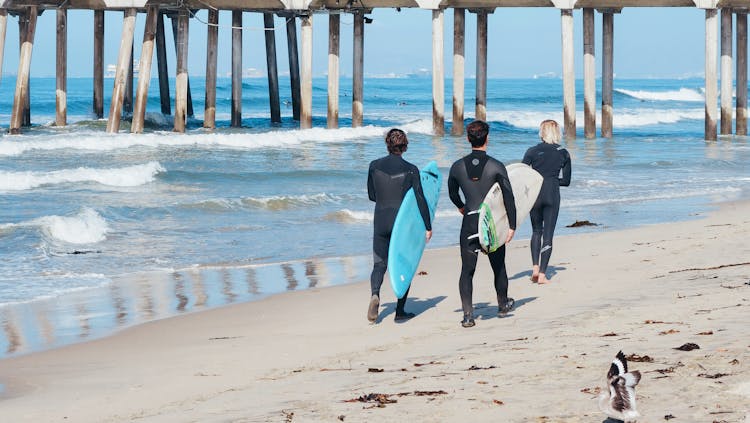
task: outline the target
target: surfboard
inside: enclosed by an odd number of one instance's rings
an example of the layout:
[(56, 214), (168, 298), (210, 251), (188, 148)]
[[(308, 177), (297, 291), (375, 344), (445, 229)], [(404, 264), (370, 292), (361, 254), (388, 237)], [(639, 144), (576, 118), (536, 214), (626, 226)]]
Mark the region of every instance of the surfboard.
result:
[[(501, 189), (498, 183), (495, 183), (485, 197), (479, 209), (479, 226), (478, 234), (481, 247), (486, 253), (494, 252), (504, 244), (510, 229)], [(516, 208), (516, 227), (518, 228), (529, 213), (537, 198), (543, 182), (543, 177), (528, 165), (521, 163), (515, 163), (506, 166), (514, 196)]]
[[(426, 244), (425, 233), (426, 229), (417, 205), (416, 198), (413, 188), (410, 188), (403, 199), (396, 217), (390, 240), (387, 266), (392, 288), (397, 298), (402, 298), (409, 287), (416, 272)], [(431, 221), (433, 220), (439, 197), (442, 178), (435, 161), (431, 161), (419, 172), (423, 191), (429, 210)]]

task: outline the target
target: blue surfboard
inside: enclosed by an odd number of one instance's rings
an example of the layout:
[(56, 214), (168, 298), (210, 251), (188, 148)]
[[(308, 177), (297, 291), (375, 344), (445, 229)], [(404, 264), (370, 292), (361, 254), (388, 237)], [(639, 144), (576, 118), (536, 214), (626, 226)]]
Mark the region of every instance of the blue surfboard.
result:
[[(402, 298), (409, 287), (416, 272), (426, 244), (425, 233), (426, 229), (417, 205), (415, 193), (412, 187), (406, 194), (400, 206), (391, 235), (387, 265), (392, 287), (397, 298)], [(430, 214), (431, 221), (433, 220), (439, 197), (442, 178), (435, 161), (431, 161), (420, 172), (421, 183)]]

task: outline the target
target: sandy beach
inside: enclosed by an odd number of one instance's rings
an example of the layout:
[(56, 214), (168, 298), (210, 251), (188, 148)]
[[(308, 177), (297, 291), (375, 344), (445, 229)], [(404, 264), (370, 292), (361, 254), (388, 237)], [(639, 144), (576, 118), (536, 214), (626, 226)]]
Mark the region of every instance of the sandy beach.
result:
[[(473, 284), (477, 327), (462, 329), (457, 282), (460, 264), (457, 247), (426, 252), (406, 308), (419, 314), (413, 320), (398, 324), (393, 321), (395, 301), (389, 287), (384, 284), (380, 320), (373, 326), (365, 318), (369, 289), (368, 282), (275, 295), (267, 299), (143, 324), (103, 339), (0, 361), (0, 421), (5, 422), (288, 422), (325, 421), (365, 422), (388, 421), (441, 422), (490, 421), (521, 422), (605, 422), (595, 401), (612, 358), (620, 349), (631, 359), (629, 367), (644, 374), (636, 393), (642, 422), (750, 422), (750, 241), (750, 202), (723, 204), (719, 210), (689, 221), (555, 238), (551, 285), (531, 284), (528, 240), (513, 240), (507, 258), (511, 294), (518, 308), (506, 318), (498, 318), (488, 263), (482, 258)], [(677, 348), (689, 343), (698, 345), (698, 349)]]

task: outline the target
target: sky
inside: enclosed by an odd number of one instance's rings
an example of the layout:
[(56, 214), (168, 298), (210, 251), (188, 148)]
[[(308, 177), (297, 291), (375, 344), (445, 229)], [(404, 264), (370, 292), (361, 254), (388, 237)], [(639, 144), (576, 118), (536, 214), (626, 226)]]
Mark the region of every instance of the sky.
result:
[[(705, 11), (695, 8), (626, 8), (614, 18), (614, 70), (617, 78), (702, 77), (704, 69)], [(529, 78), (538, 75), (561, 75), (561, 25), (560, 10), (552, 8), (498, 8), (488, 19), (488, 76), (498, 78)], [(401, 75), (432, 68), (432, 11), (418, 9), (375, 9), (370, 15), (372, 23), (365, 25), (365, 74), (369, 76), (394, 74)], [(68, 77), (91, 77), (93, 70), (93, 11), (69, 10), (68, 15)], [(39, 17), (32, 59), (32, 77), (55, 76), (56, 14), (54, 10), (47, 10)], [(243, 20), (243, 69), (253, 68), (265, 76), (266, 64), (262, 13), (244, 12)], [(190, 20), (188, 66), (189, 75), (205, 76), (206, 31), (207, 12), (203, 10)], [(328, 15), (316, 13), (313, 18), (313, 74), (317, 77), (327, 75)], [(105, 12), (105, 65), (116, 63), (120, 41), (123, 13)], [(218, 76), (228, 76), (231, 68), (231, 12), (220, 12)], [(2, 74), (15, 74), (18, 66), (18, 19), (9, 15)], [(345, 14), (341, 18), (340, 75), (351, 76), (353, 15)], [(476, 15), (466, 12), (466, 77), (475, 75)], [(450, 77), (452, 71), (453, 39), (453, 10), (448, 8), (445, 12), (444, 52), (446, 76)], [(275, 17), (278, 66), (280, 74), (288, 73), (285, 24), (284, 18)], [(574, 10), (576, 76), (582, 78), (582, 10)], [(601, 74), (602, 14), (595, 14), (597, 78)], [(134, 52), (137, 60), (140, 56), (145, 18), (145, 12), (137, 15)], [(166, 21), (169, 67), (172, 77), (175, 67), (173, 42), (170, 22)], [(156, 73), (154, 58), (153, 78)]]

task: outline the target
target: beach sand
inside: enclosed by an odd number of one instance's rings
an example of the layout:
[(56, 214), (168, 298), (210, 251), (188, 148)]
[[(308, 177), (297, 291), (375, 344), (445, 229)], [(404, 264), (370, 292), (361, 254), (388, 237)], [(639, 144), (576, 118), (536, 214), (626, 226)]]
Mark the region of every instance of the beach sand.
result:
[[(419, 269), (428, 274), (416, 277), (406, 309), (419, 315), (403, 324), (393, 322), (394, 299), (387, 282), (383, 286), (380, 320), (373, 326), (366, 321), (369, 282), (276, 295), (263, 300), (143, 324), (102, 339), (0, 361), (0, 421), (5, 422), (283, 422), (330, 421), (361, 422), (394, 421), (433, 422), (499, 421), (510, 422), (605, 422), (606, 416), (598, 411), (596, 399), (612, 359), (620, 349), (631, 358), (630, 367), (644, 375), (636, 390), (641, 422), (750, 422), (750, 203), (731, 203), (693, 221), (654, 225), (623, 231), (606, 231), (556, 238), (552, 262), (552, 283), (543, 287), (530, 282), (528, 240), (512, 241), (506, 261), (517, 309), (506, 318), (498, 318), (488, 262), (482, 257), (474, 282), (477, 327), (462, 329), (457, 282), (460, 265), (457, 247), (428, 251)], [(700, 347), (690, 351), (675, 349), (689, 342)]]

